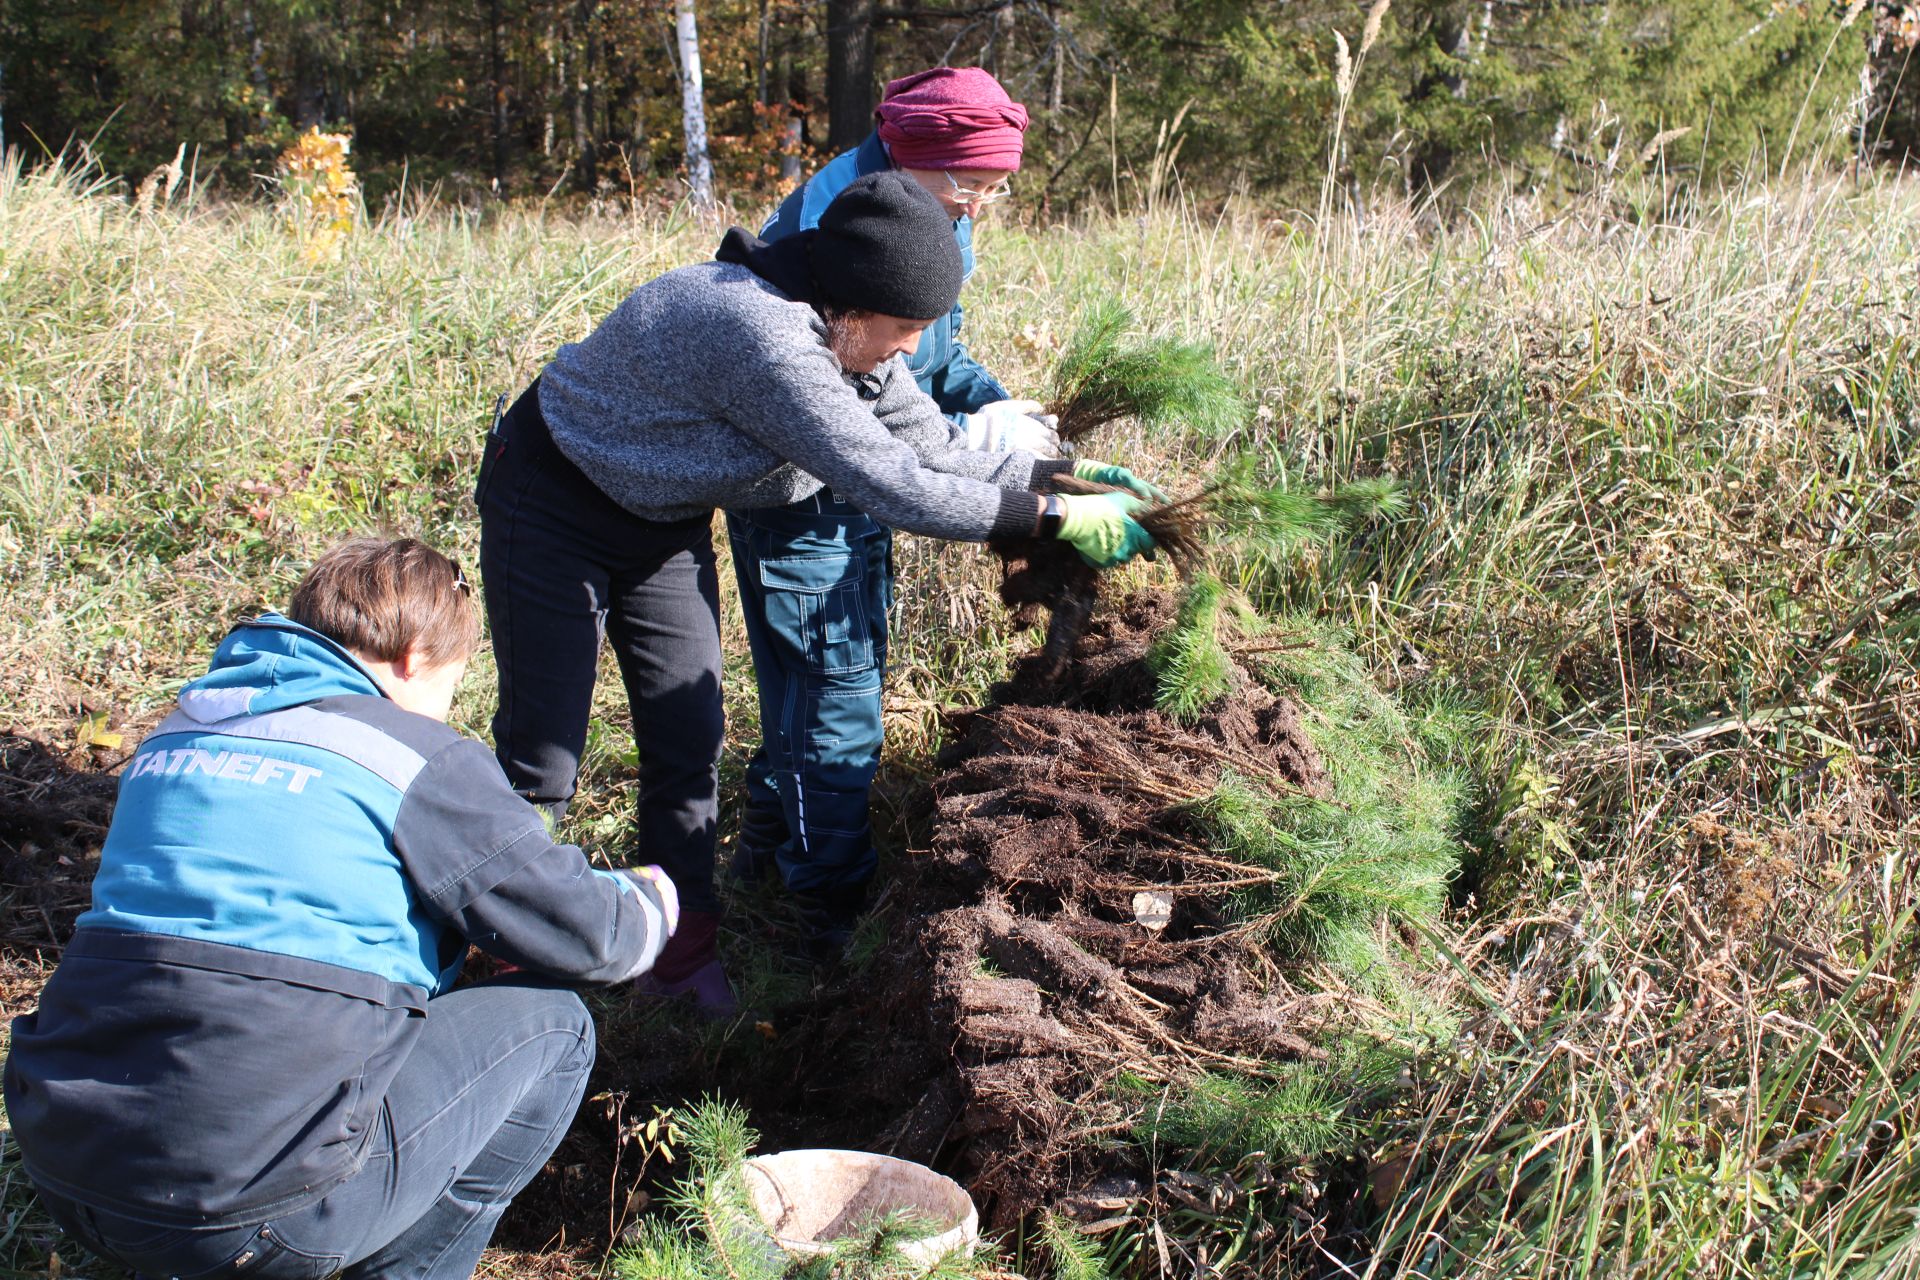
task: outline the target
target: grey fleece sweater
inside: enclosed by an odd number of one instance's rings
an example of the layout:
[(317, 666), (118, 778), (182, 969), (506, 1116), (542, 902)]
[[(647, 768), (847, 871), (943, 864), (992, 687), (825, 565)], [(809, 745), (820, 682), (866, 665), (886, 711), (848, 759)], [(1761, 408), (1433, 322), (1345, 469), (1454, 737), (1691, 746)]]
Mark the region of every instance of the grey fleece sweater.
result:
[(540, 378), (539, 403), (556, 445), (596, 486), (638, 517), (663, 521), (692, 517), (716, 507), (743, 509), (787, 505), (826, 487), (884, 524), (913, 533), (965, 541), (1030, 534), (1041, 508), (1029, 486), (1059, 467), (1024, 453), (987, 454), (956, 448), (951, 424), (895, 357), (863, 380), (846, 375), (826, 344), (825, 328), (809, 304), (793, 301), (743, 265), (710, 261), (670, 272), (634, 290), (588, 338), (562, 347)]

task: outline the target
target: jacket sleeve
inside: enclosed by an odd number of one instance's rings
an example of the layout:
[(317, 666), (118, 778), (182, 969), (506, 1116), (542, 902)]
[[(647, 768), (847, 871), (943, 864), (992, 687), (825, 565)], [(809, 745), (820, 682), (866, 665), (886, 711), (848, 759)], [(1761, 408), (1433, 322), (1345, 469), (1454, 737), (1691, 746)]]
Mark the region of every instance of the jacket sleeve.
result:
[(633, 978), (651, 967), (668, 935), (664, 905), (654, 885), (636, 875), (592, 869), (579, 848), (553, 843), (537, 810), (510, 788), (490, 750), (477, 741), (463, 739), (434, 754), (406, 792), (394, 823), (394, 846), (426, 910), (490, 954), (550, 976), (585, 983), (613, 983)]
[(892, 368), (873, 411), (892, 436), (911, 447), (923, 466), (945, 474), (962, 476), (1005, 489), (1033, 489), (1055, 471), (1070, 468), (1071, 464), (1042, 459), (1022, 451), (995, 453), (967, 449), (964, 435), (902, 368)]
[(964, 315), (962, 305), (956, 301), (949, 318), (951, 329), (950, 359), (934, 374), (929, 391), (943, 413), (950, 418), (975, 411), (988, 403), (1013, 398), (1004, 386), (973, 357), (959, 337)]
[[(860, 398), (824, 348), (765, 359), (740, 358), (731, 367), (731, 394), (723, 410), (731, 425), (808, 473), (881, 522), (906, 532), (966, 542), (1028, 534), (1039, 517), (1040, 502), (1028, 489), (1033, 481), (1034, 459), (1005, 464), (1025, 471), (1003, 486), (923, 463), (914, 446), (892, 434), (879, 418), (876, 403)], [(952, 431), (928, 398), (914, 388), (927, 418), (949, 442)], [(890, 382), (905, 371), (896, 363), (885, 379)]]

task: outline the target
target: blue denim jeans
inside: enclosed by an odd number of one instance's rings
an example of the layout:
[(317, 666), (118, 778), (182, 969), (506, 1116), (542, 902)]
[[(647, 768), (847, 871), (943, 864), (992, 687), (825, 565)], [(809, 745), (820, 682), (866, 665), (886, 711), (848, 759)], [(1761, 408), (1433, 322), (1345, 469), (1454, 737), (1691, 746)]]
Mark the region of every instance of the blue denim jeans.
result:
[[(426, 1025), (389, 1091), (360, 1170), (310, 1206), (267, 1222), (197, 1227), (158, 1226), (42, 1193), (50, 1214), (87, 1248), (135, 1272), (184, 1280), (221, 1275), (277, 1280), (320, 1280), (339, 1271), (349, 1280), (462, 1280), (471, 1275), (505, 1208), (555, 1149), (578, 1108), (594, 1058), (593, 1024), (578, 995), (535, 979), (511, 978), (456, 990), (429, 1002)], [(236, 1162), (262, 1158), (260, 1152), (234, 1152)]]
[(788, 888), (803, 892), (848, 888), (870, 881), (876, 866), (867, 804), (883, 741), (882, 690), (887, 651), (887, 618), (892, 596), (891, 531), (824, 490), (815, 497), (792, 506), (727, 513), (729, 535), (759, 691), (762, 741), (747, 771), (747, 805), (740, 839), (750, 858), (772, 856)]

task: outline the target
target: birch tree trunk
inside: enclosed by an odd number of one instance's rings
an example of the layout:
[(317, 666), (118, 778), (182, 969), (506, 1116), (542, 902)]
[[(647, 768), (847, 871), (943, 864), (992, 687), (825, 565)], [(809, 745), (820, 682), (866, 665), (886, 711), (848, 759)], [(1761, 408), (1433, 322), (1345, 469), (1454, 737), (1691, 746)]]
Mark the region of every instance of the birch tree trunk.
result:
[(564, 63), (559, 59), (558, 46), (559, 38), (553, 19), (549, 14), (545, 37), (545, 55), (548, 75), (542, 105), (541, 156), (548, 159), (553, 155), (556, 138), (555, 102), (564, 96), (566, 79)]
[(711, 208), (714, 202), (711, 164), (708, 148), (700, 56), (694, 0), (675, 0), (677, 41), (680, 67), (686, 164), (694, 204), (701, 209)]
[(1058, 12), (1058, 6), (1051, 0), (1047, 0), (1046, 15), (1053, 32), (1053, 38), (1050, 50), (1051, 65), (1047, 105), (1049, 130), (1057, 132), (1061, 127), (1060, 116), (1064, 101), (1064, 75), (1067, 52), (1065, 33)]

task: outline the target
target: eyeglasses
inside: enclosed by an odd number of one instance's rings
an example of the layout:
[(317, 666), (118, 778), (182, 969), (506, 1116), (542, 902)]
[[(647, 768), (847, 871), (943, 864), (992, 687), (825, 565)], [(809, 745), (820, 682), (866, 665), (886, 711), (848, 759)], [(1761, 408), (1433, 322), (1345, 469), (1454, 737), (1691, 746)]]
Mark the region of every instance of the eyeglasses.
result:
[(472, 598), (472, 589), (459, 563), (449, 557), (449, 562), (454, 572), (454, 588), (465, 597)]
[(951, 188), (950, 194), (956, 203), (985, 206), (1003, 199), (1011, 195), (1010, 183), (1004, 180), (987, 190), (976, 190), (961, 186), (949, 171), (941, 170)]

